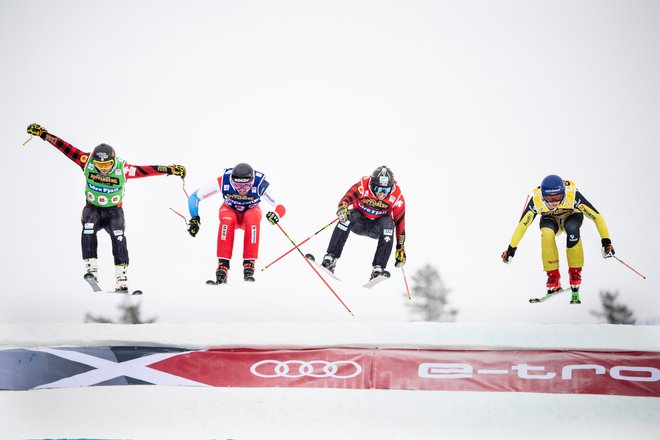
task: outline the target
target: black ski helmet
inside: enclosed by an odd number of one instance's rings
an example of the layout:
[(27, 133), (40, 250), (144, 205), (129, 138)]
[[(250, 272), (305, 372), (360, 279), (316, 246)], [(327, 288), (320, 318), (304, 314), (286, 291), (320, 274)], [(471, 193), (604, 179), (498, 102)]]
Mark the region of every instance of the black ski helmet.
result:
[(373, 193), (376, 193), (376, 187), (387, 188), (392, 188), (394, 184), (394, 176), (392, 171), (387, 166), (383, 165), (378, 167), (374, 170), (370, 179), (370, 187)]
[[(113, 169), (115, 165), (115, 151), (113, 147), (107, 144), (103, 143), (95, 147), (92, 153), (91, 158), (92, 162), (96, 167), (99, 171), (107, 173)], [(109, 164), (108, 163), (109, 161), (113, 161)]]
[(246, 163), (239, 163), (232, 169), (231, 178), (232, 182), (241, 183), (253, 182), (254, 178), (254, 171), (252, 167)]
[(115, 158), (115, 151), (113, 147), (107, 144), (103, 143), (94, 148), (92, 155), (92, 161), (106, 161)]

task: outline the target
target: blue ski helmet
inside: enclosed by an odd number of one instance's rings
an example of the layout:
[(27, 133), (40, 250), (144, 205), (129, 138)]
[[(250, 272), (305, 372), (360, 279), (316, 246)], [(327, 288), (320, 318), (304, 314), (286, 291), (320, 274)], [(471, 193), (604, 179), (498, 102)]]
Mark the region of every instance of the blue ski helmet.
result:
[(565, 186), (564, 182), (562, 178), (556, 175), (548, 175), (542, 180), (541, 187), (541, 193), (543, 198), (545, 199), (549, 196), (558, 195), (565, 196)]

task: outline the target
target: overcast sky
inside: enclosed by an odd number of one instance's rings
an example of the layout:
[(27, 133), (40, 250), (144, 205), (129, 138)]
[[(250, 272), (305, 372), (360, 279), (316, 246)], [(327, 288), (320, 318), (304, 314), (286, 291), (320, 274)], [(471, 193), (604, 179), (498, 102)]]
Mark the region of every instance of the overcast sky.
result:
[[(657, 169), (660, 157), (660, 4), (656, 1), (267, 1), (5, 1), (0, 2), (0, 94), (2, 101), (0, 136), (5, 167), (0, 186), (5, 208), (0, 220), (3, 247), (0, 322), (80, 322), (86, 312), (115, 316), (117, 296), (93, 296), (82, 279), (80, 216), (84, 203), (82, 170), (51, 146), (35, 138), (23, 147), (28, 123), (36, 122), (84, 151), (105, 141), (131, 164), (183, 164), (188, 168), (187, 192), (215, 180), (224, 168), (246, 161), (267, 175), (274, 196), (288, 209), (280, 224), (294, 240), (302, 240), (333, 219), (338, 199), (361, 177), (383, 163), (391, 167), (406, 199), (407, 279), (428, 262), (437, 268), (451, 291), (450, 303), (462, 321), (596, 322), (590, 311), (599, 308), (598, 291), (612, 290), (644, 320), (660, 315), (656, 221), (659, 215)], [(344, 282), (331, 284), (356, 316), (352, 318), (295, 252), (263, 272), (258, 272), (255, 286), (244, 286), (237, 268), (230, 273), (230, 286), (214, 289), (203, 282), (214, 276), (218, 197), (201, 202), (202, 231), (193, 239), (171, 207), (187, 214), (181, 180), (171, 176), (128, 181), (125, 202), (131, 288), (144, 289), (143, 312), (164, 322), (406, 320), (403, 276), (390, 259), (391, 280), (370, 292), (359, 287), (368, 277), (376, 241), (351, 235), (335, 272)], [(508, 244), (527, 196), (547, 173), (569, 178), (605, 217), (618, 256), (647, 276), (645, 281), (613, 259), (600, 258), (600, 240), (594, 224), (586, 218), (582, 228), (585, 253), (581, 307), (568, 305), (569, 296), (536, 306), (526, 300), (544, 292), (538, 217), (528, 230), (510, 267), (498, 258)], [(282, 233), (263, 219), (259, 269), (291, 247)], [(100, 233), (101, 283), (112, 288), (114, 271), (109, 238)], [(304, 250), (322, 257), (330, 237), (330, 228), (312, 239)], [(566, 284), (565, 236), (560, 237), (561, 269)], [(232, 264), (240, 268), (242, 244), (238, 241)]]

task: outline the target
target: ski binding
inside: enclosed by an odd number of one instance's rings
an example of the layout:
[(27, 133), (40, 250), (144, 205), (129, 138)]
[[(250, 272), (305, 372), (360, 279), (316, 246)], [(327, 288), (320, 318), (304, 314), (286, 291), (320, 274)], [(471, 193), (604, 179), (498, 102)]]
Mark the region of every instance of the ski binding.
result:
[(215, 280), (207, 280), (206, 283), (206, 285), (228, 285), (227, 281), (223, 282), (220, 283)]
[(315, 255), (307, 253), (309, 254), (305, 254), (305, 258), (309, 261), (314, 265), (324, 271), (324, 273), (325, 273), (333, 278), (338, 281), (342, 280), (339, 278), (332, 272), (317, 262), (316, 261), (314, 256)]
[(384, 270), (376, 277), (372, 279), (363, 285), (361, 286), (368, 289), (370, 289), (381, 282), (386, 280), (390, 278), (390, 272)]
[(134, 295), (142, 295), (143, 292), (140, 290), (136, 290), (132, 292), (126, 291), (117, 290), (111, 291), (104, 291), (100, 286), (92, 273), (86, 273), (84, 276), (84, 280), (91, 286), (94, 292), (98, 292), (117, 293), (131, 296)]

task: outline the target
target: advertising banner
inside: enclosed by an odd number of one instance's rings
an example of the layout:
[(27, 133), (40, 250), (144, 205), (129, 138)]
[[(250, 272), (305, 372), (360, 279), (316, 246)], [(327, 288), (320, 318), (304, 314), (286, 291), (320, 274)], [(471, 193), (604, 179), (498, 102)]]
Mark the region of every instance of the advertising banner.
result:
[(660, 397), (660, 352), (616, 352), (529, 350), (468, 350), (460, 351), (438, 350), (331, 348), (296, 350), (259, 350), (249, 349), (189, 350), (181, 348), (146, 347), (59, 347), (45, 348), (0, 350), (0, 389), (13, 390), (111, 385), (137, 385), (141, 384), (224, 387), (296, 387), (319, 388), (514, 392), (600, 394)]

